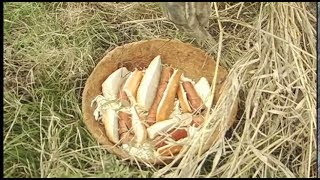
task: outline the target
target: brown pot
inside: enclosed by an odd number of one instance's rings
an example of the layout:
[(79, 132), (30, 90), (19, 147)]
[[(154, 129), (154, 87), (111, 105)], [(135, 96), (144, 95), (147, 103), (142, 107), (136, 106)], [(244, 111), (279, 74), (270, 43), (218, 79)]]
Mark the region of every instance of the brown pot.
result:
[[(84, 122), (92, 135), (112, 153), (113, 153), (122, 159), (132, 159), (125, 151), (118, 147), (114, 146), (114, 144), (108, 140), (103, 125), (100, 125), (94, 118), (93, 113), (94, 109), (91, 105), (92, 100), (98, 95), (102, 93), (102, 84), (109, 75), (117, 69), (124, 66), (128, 68), (128, 70), (133, 71), (135, 67), (140, 69), (148, 66), (152, 59), (158, 55), (160, 55), (163, 64), (168, 64), (175, 68), (182, 70), (185, 76), (194, 80), (197, 81), (202, 77), (206, 77), (210, 84), (212, 80), (216, 64), (215, 61), (203, 51), (198, 48), (196, 48), (189, 44), (183, 43), (177, 40), (157, 39), (141, 41), (120, 46), (109, 52), (97, 65), (87, 80), (85, 86), (82, 96), (82, 109), (84, 116)], [(218, 72), (216, 91), (214, 100), (214, 104), (216, 103), (219, 97), (219, 91), (228, 73), (223, 67), (219, 67)], [(164, 158), (160, 160), (147, 161), (152, 164), (161, 164), (170, 162), (172, 158)], [(234, 116), (231, 121), (235, 119), (236, 112)], [(237, 111), (237, 104), (234, 110)], [(147, 160), (137, 159), (146, 162)]]

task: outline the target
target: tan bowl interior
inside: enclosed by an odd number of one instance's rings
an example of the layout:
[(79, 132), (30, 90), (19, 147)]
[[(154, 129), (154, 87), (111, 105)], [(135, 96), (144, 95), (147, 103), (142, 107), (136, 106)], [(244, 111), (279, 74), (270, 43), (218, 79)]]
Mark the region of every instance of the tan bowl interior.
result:
[[(104, 127), (95, 120), (93, 114), (94, 109), (91, 105), (92, 100), (98, 95), (102, 93), (102, 84), (109, 75), (117, 69), (123, 66), (127, 67), (131, 72), (135, 67), (142, 68), (147, 67), (153, 58), (160, 54), (163, 65), (164, 64), (168, 64), (175, 68), (182, 70), (186, 77), (191, 78), (196, 81), (205, 76), (211, 85), (216, 64), (214, 60), (203, 51), (198, 48), (196, 48), (189, 44), (183, 43), (177, 40), (157, 39), (152, 40), (142, 41), (132, 43), (117, 47), (106, 55), (96, 66), (86, 82), (82, 97), (82, 109), (84, 116), (84, 122), (90, 132), (98, 142), (104, 145), (112, 153), (113, 153), (122, 159), (133, 159), (125, 151), (120, 148), (114, 146), (114, 144), (109, 141), (105, 133)], [(216, 91), (213, 104), (215, 104), (219, 97), (218, 93), (228, 73), (223, 67), (218, 67), (218, 73)], [(148, 163), (157, 164), (163, 164), (163, 161), (167, 163), (172, 159), (158, 159)], [(237, 111), (237, 106), (235, 106), (235, 111)], [(139, 160), (143, 162), (147, 160)], [(233, 119), (235, 118), (236, 112), (235, 114)]]

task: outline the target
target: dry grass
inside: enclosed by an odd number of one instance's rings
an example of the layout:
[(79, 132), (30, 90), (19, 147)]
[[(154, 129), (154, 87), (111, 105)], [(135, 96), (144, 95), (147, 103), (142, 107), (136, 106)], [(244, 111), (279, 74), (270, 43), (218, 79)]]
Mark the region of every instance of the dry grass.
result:
[[(208, 152), (199, 156), (198, 152), (199, 142), (205, 143), (205, 138), (208, 134), (204, 133), (192, 142), (190, 150), (186, 151), (180, 165), (174, 168), (168, 166), (156, 169), (152, 168), (141, 170), (135, 166), (129, 166), (99, 147), (86, 129), (82, 121), (81, 102), (81, 92), (85, 82), (95, 65), (104, 55), (105, 51), (129, 42), (155, 38), (174, 38), (193, 43), (194, 39), (180, 31), (171, 23), (164, 19), (157, 4), (153, 3), (4, 3), (4, 68), (5, 72), (4, 97), (4, 177), (151, 177), (163, 176), (186, 177), (316, 177), (316, 32), (315, 6), (304, 3), (219, 3), (214, 6), (217, 10), (212, 13), (210, 32), (219, 43), (217, 56), (213, 55), (221, 64), (230, 70), (226, 92), (210, 114), (205, 128), (213, 129), (229, 115), (227, 110), (237, 96), (240, 97), (239, 121), (226, 138), (221, 138), (215, 146), (211, 146)], [(222, 128), (220, 133), (225, 134), (226, 130)]]
[[(225, 99), (217, 105), (209, 119), (213, 127), (229, 115), (227, 109), (238, 94), (242, 92), (240, 96), (243, 101), (240, 107), (245, 107), (239, 125), (233, 132), (233, 136), (229, 139), (221, 142), (210, 149), (210, 153), (197, 157), (197, 150), (199, 146), (199, 139), (195, 139), (189, 151), (185, 154), (181, 164), (175, 169), (163, 169), (159, 175), (170, 171), (170, 176), (179, 177), (274, 177), (316, 177), (316, 91), (316, 61), (315, 30), (312, 21), (313, 17), (308, 14), (304, 4), (288, 3), (284, 4), (272, 3), (260, 4), (259, 13), (253, 25), (243, 23), (242, 27), (250, 29), (248, 41), (254, 42), (253, 46), (243, 53), (232, 67), (229, 77), (229, 90), (225, 92)], [(212, 164), (210, 168), (204, 163), (211, 160)], [(202, 172), (203, 168), (208, 172)]]

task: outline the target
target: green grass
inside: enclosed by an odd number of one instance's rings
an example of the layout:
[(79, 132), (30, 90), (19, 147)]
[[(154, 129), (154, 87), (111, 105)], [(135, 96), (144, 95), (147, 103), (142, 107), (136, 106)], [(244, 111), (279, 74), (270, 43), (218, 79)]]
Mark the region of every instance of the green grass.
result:
[[(177, 29), (171, 22), (164, 20), (159, 6), (155, 3), (13, 3), (5, 2), (4, 7), (4, 152), (4, 177), (152, 177), (152, 172), (124, 163), (106, 150), (101, 148), (84, 125), (81, 108), (81, 97), (85, 82), (95, 66), (109, 50), (126, 43), (155, 38), (176, 38), (184, 42), (193, 42), (193, 39)], [(298, 177), (315, 177), (315, 137), (312, 133), (316, 126), (311, 112), (315, 99), (309, 92), (315, 92), (315, 74), (315, 59), (292, 47), (296, 46), (315, 57), (315, 47), (312, 43), (314, 38), (310, 25), (303, 28), (306, 32), (299, 32), (302, 26), (296, 18), (303, 18), (303, 22), (307, 23), (306, 19), (315, 24), (314, 17), (299, 10), (287, 11), (286, 5), (266, 2), (263, 7), (273, 9), (274, 17), (269, 17), (271, 13), (260, 10), (261, 3), (218, 3), (219, 15), (224, 28), (223, 37), (223, 47), (221, 64), (226, 67), (241, 72), (238, 78), (245, 80), (241, 89), (241, 109), (244, 113), (237, 128), (233, 131), (233, 135), (226, 140), (224, 146), (228, 148), (217, 160), (216, 167), (212, 168), (215, 154), (211, 154), (201, 172), (214, 177), (284, 177), (287, 171)], [(304, 77), (299, 87), (304, 96), (298, 98), (299, 94), (275, 96), (258, 93), (257, 89), (271, 92), (296, 81), (295, 77)], [(278, 68), (292, 74), (291, 78), (283, 78), (277, 81), (281, 86), (273, 86), (274, 79), (266, 75), (275, 71), (280, 72)], [(291, 116), (287, 118), (270, 113), (263, 117), (263, 109), (276, 110), (284, 103), (293, 108), (282, 112)], [(220, 32), (215, 12), (210, 17), (210, 32), (217, 40)], [(289, 36), (301, 38), (304, 43), (293, 41), (293, 46), (288, 47), (282, 40), (288, 41)], [(288, 30), (283, 27), (282, 21), (297, 25)], [(258, 32), (255, 25), (264, 22), (263, 26), (264, 33)], [(267, 60), (256, 65), (252, 63), (258, 58)], [(267, 19), (258, 19), (262, 11), (266, 14)], [(299, 68), (302, 73), (291, 72), (292, 67)], [(292, 54), (281, 51), (285, 48), (291, 48)], [(231, 67), (238, 61), (242, 67)], [(267, 55), (270, 50), (279, 56)], [(272, 48), (270, 44), (275, 44), (281, 48)], [(283, 34), (282, 30), (287, 30), (288, 36)], [(280, 63), (273, 67), (272, 61)], [(290, 16), (285, 16), (286, 13), (296, 13)], [(259, 105), (250, 102), (253, 98)], [(258, 109), (255, 115), (250, 111)], [(296, 57), (296, 65), (291, 57)], [(258, 67), (264, 70), (256, 72)], [(254, 50), (253, 45), (260, 47)], [(297, 6), (292, 2), (289, 6)], [(290, 17), (290, 22), (284, 19)], [(265, 163), (271, 163), (274, 168)], [(311, 78), (306, 77), (308, 72)], [(257, 74), (252, 76), (252, 71)]]
[(4, 58), (5, 81), (4, 106), (4, 177), (146, 177), (149, 172), (141, 172), (135, 167), (129, 167), (121, 163), (112, 155), (105, 150), (96, 147), (97, 143), (91, 136), (82, 122), (81, 101), (81, 94), (86, 79), (96, 64), (101, 58), (106, 49), (111, 48), (125, 40), (117, 38), (121, 32), (106, 22), (102, 16), (94, 11), (90, 4), (58, 3), (4, 3), (4, 41), (5, 45)]

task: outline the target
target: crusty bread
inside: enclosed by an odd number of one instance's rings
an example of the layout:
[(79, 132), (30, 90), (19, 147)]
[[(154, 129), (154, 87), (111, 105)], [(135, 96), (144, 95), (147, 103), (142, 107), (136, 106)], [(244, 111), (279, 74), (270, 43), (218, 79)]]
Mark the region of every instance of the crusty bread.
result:
[(102, 92), (104, 97), (109, 98), (115, 99), (117, 98), (120, 87), (124, 81), (128, 78), (128, 76), (130, 73), (126, 67), (121, 67), (115, 71), (110, 75), (108, 77), (102, 84)]
[(116, 144), (117, 143), (119, 142), (118, 124), (118, 117), (116, 111), (117, 110), (112, 109), (108, 109), (102, 112), (102, 121), (104, 125), (106, 133), (107, 136), (110, 141)]
[(181, 111), (185, 113), (192, 112), (192, 110), (189, 104), (186, 93), (181, 83), (179, 83), (179, 87), (177, 93), (181, 109), (183, 110)]
[(138, 105), (146, 111), (148, 111), (150, 108), (156, 95), (157, 89), (159, 84), (161, 71), (161, 59), (159, 55), (152, 60), (147, 69), (146, 69), (137, 92), (137, 101)]
[(153, 139), (158, 135), (162, 133), (164, 133), (171, 129), (175, 127), (175, 125), (179, 125), (176, 123), (178, 123), (178, 119), (174, 118), (172, 119), (166, 120), (158, 122), (147, 128), (148, 136), (151, 139)]
[(180, 129), (174, 129), (169, 132), (170, 136), (170, 138), (176, 142), (177, 143), (172, 143), (168, 144), (164, 141), (161, 141), (164, 143), (161, 143), (162, 147), (160, 145), (156, 146), (159, 148), (157, 150), (161, 155), (166, 156), (171, 156), (176, 154), (180, 152), (180, 151), (183, 147), (183, 145), (178, 143), (182, 141), (180, 140), (187, 138), (188, 136), (188, 129), (186, 128), (182, 128)]
[(196, 91), (204, 103), (207, 108), (211, 108), (209, 107), (210, 105), (209, 98), (210, 92), (211, 92), (209, 83), (205, 77), (201, 77), (198, 82), (194, 85), (194, 87)]
[(136, 100), (138, 88), (140, 84), (143, 77), (143, 72), (137, 69), (135, 69), (130, 75), (126, 81), (124, 85), (123, 89), (129, 99), (131, 103), (132, 104), (136, 104)]
[(203, 106), (203, 102), (202, 100), (196, 91), (193, 84), (189, 81), (184, 81), (182, 84), (182, 85), (186, 92), (187, 98), (190, 104), (190, 106), (193, 111), (194, 112), (198, 111), (199, 112), (206, 108)]
[(132, 127), (131, 114), (127, 113), (128, 112), (122, 111), (121, 110), (118, 112), (119, 124), (118, 122), (119, 126), (119, 134), (122, 135), (120, 134), (125, 133), (129, 131)]
[(144, 125), (139, 116), (135, 107), (136, 106), (132, 106), (131, 108), (132, 122), (132, 127), (135, 135), (134, 138), (136, 143), (138, 144), (142, 144), (146, 141), (147, 137), (146, 127)]
[(159, 154), (160, 152), (161, 156), (174, 156), (180, 152), (183, 147), (182, 145), (172, 145), (159, 149)]
[(173, 111), (175, 99), (179, 85), (179, 81), (182, 73), (180, 70), (174, 70), (173, 74), (172, 75), (169, 80), (168, 84), (161, 100), (157, 109), (156, 121), (158, 122), (159, 121), (167, 120)]
[(171, 67), (163, 67), (161, 73), (160, 81), (158, 86), (156, 95), (151, 107), (150, 107), (147, 118), (147, 124), (150, 125), (154, 124), (156, 121), (156, 116), (158, 107), (165, 91), (167, 87), (169, 81), (174, 71), (175, 70)]

